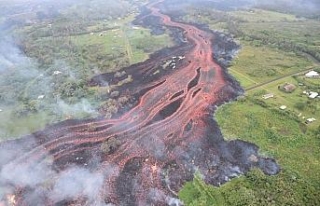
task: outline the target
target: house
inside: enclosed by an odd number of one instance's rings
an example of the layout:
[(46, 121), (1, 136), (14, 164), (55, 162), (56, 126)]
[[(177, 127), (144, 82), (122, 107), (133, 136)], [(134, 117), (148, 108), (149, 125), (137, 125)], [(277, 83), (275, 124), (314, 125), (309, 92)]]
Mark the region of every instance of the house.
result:
[(317, 120), (314, 118), (309, 118), (304, 122), (307, 124), (311, 123)]
[(317, 92), (310, 92), (309, 94), (309, 98), (314, 99), (319, 95)]
[(266, 94), (261, 97), (266, 100), (266, 99), (273, 98), (275, 96), (272, 94)]
[(318, 72), (315, 71), (311, 71), (306, 74), (304, 75), (308, 78), (319, 78), (320, 76)]
[(53, 75), (58, 75), (62, 73), (61, 71), (55, 71), (54, 70)]
[(283, 105), (279, 107), (281, 108), (279, 109), (283, 110), (287, 109), (287, 106)]
[(288, 93), (293, 93), (291, 92), (295, 91), (296, 87), (294, 84), (289, 83), (285, 83), (285, 84), (278, 87), (281, 91)]
[(185, 56), (178, 56), (178, 59), (181, 60), (185, 59)]
[(44, 99), (45, 95), (40, 95), (36, 98), (38, 99), (41, 100), (39, 99)]

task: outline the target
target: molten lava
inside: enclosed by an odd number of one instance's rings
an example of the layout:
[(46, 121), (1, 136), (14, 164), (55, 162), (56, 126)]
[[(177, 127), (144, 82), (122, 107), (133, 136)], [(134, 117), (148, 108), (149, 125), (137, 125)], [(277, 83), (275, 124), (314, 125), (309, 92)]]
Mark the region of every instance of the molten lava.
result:
[[(173, 21), (168, 15), (164, 15), (157, 6), (161, 1), (150, 3), (147, 7), (151, 12), (140, 18), (155, 17), (160, 18), (163, 26), (182, 30), (187, 42), (156, 58), (151, 58), (145, 62), (124, 69), (128, 74), (132, 74), (134, 82), (125, 85), (120, 89), (121, 94), (132, 94), (139, 102), (128, 111), (113, 119), (69, 120), (50, 126), (43, 130), (18, 140), (5, 142), (0, 145), (0, 152), (9, 151), (13, 154), (0, 162), (1, 174), (0, 187), (5, 188), (3, 193), (15, 198), (8, 198), (7, 202), (17, 205), (157, 205), (181, 204), (175, 199), (178, 191), (185, 182), (191, 180), (196, 171), (202, 174), (205, 182), (216, 185), (226, 182), (231, 178), (244, 173), (254, 166), (260, 167), (266, 174), (276, 174), (279, 169), (274, 160), (260, 157), (258, 153), (258, 147), (252, 144), (240, 141), (225, 142), (217, 125), (212, 118), (213, 108), (236, 97), (238, 86), (228, 76), (225, 70), (213, 60), (214, 33), (199, 29), (195, 26)], [(161, 61), (183, 55), (173, 69), (154, 75)], [(115, 81), (108, 73), (93, 78), (90, 84), (99, 84), (104, 81), (110, 82)], [(20, 175), (28, 174), (23, 179), (15, 178)], [(64, 189), (73, 184), (70, 188), (73, 192)], [(19, 149), (14, 150), (15, 145), (19, 145)]]

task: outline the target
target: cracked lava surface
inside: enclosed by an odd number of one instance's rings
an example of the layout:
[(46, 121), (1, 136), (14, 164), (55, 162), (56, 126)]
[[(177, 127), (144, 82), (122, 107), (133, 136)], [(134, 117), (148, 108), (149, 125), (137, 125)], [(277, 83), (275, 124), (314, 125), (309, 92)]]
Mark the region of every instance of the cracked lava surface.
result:
[[(0, 143), (0, 154), (11, 154), (2, 156), (0, 162), (1, 173), (0, 188), (0, 204), (9, 205), (178, 205), (182, 204), (177, 198), (178, 191), (186, 181), (192, 180), (194, 174), (197, 170), (208, 184), (220, 185), (230, 179), (246, 172), (253, 166), (261, 168), (266, 174), (276, 174), (280, 169), (273, 159), (260, 157), (257, 145), (237, 140), (228, 142), (224, 140), (219, 129), (212, 116), (215, 107), (233, 99), (237, 96), (240, 87), (228, 75), (224, 69), (215, 62), (213, 55), (214, 33), (200, 29), (195, 26), (173, 21), (169, 16), (162, 13), (157, 6), (163, 1), (157, 1), (146, 6), (151, 12), (139, 18), (156, 17), (164, 27), (181, 29), (187, 42), (174, 48), (169, 52), (150, 59), (145, 62), (124, 69), (128, 74), (132, 73), (134, 81), (122, 87), (121, 94), (134, 94), (138, 103), (128, 110), (111, 119), (69, 120), (49, 126), (43, 130), (19, 139)], [(183, 57), (170, 72), (152, 75), (160, 63), (175, 56)], [(102, 80), (109, 82), (115, 81), (112, 75), (103, 74), (92, 79), (93, 84)], [(74, 191), (63, 192), (64, 187)]]

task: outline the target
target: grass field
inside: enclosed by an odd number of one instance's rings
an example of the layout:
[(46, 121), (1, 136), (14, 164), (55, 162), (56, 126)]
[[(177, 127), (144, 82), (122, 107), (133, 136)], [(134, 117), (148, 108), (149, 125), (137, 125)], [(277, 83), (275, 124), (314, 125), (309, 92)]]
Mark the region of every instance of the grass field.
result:
[(262, 82), (266, 82), (275, 78), (281, 76), (289, 74), (293, 72), (297, 72), (313, 66), (313, 63), (304, 57), (298, 56), (296, 54), (282, 51), (277, 49), (266, 46), (254, 46), (249, 43), (245, 41), (241, 41), (241, 49), (238, 56), (229, 69), (231, 74), (236, 77), (244, 88), (249, 88), (247, 87), (253, 86)]
[[(247, 10), (228, 12), (202, 12), (203, 15), (185, 17), (185, 20), (202, 22), (209, 24), (210, 28), (232, 33), (241, 31), (239, 37), (241, 48), (237, 57), (229, 69), (229, 73), (237, 79), (246, 91), (245, 96), (237, 101), (225, 105), (219, 108), (215, 116), (224, 136), (228, 140), (239, 139), (252, 142), (259, 146), (262, 155), (275, 158), (282, 168), (280, 174), (273, 176), (265, 176), (260, 170), (254, 169), (247, 174), (232, 180), (218, 188), (207, 185), (196, 175), (193, 181), (186, 184), (179, 194), (180, 198), (189, 206), (238, 205), (320, 205), (320, 161), (320, 103), (319, 99), (310, 99), (302, 92), (311, 89), (319, 92), (319, 79), (304, 79), (303, 73), (294, 78), (291, 74), (319, 67), (319, 63), (313, 59), (286, 48), (281, 48), (277, 42), (287, 41), (295, 45), (302, 45), (308, 49), (319, 50), (319, 22), (305, 19), (298, 19), (293, 15), (255, 9), (251, 11)], [(284, 93), (277, 88), (285, 83), (293, 83), (297, 88), (293, 93)], [(311, 117), (318, 119), (314, 123), (306, 125), (304, 120)], [(274, 98), (263, 100), (262, 95), (269, 93), (274, 94)], [(284, 110), (279, 109), (283, 105), (288, 107)], [(297, 86), (302, 82), (305, 86)], [(256, 40), (253, 36), (259, 36)]]
[(128, 59), (128, 63), (131, 64), (137, 63), (145, 60), (149, 57), (147, 56), (160, 48), (167, 47), (174, 45), (168, 35), (164, 34), (165, 35), (153, 36), (151, 35), (150, 30), (139, 27), (134, 27), (137, 29), (133, 29), (128, 27), (123, 27), (118, 29), (110, 30), (98, 33), (79, 35), (71, 37), (71, 41), (78, 47), (85, 48), (95, 46), (101, 48), (101, 55), (115, 56), (119, 54), (123, 54), (124, 58)]
[[(275, 95), (275, 97), (264, 101), (267, 105), (278, 110), (281, 105), (284, 105), (288, 107), (286, 110), (292, 113), (298, 117), (301, 122), (303, 122), (308, 118), (314, 117), (319, 120), (320, 114), (320, 103), (319, 99), (311, 99), (305, 94), (302, 92), (308, 90), (303, 86), (299, 86), (294, 92), (290, 93), (286, 93), (278, 89), (278, 85), (282, 85), (285, 83), (290, 83), (295, 85), (299, 85), (298, 84), (297, 80), (291, 77), (285, 78), (263, 86), (253, 90), (247, 92), (247, 95), (251, 96), (257, 93), (259, 94), (264, 93), (271, 93)], [(319, 125), (318, 121), (313, 124), (307, 126), (315, 129)], [(305, 106), (302, 108), (300, 108), (295, 105), (301, 103)], [(256, 97), (261, 99), (261, 95)]]
[[(241, 24), (241, 28), (245, 33), (252, 34), (262, 34), (269, 35), (279, 40), (288, 40), (296, 43), (310, 46), (315, 48), (320, 45), (319, 36), (320, 38), (320, 26), (317, 21), (311, 20), (288, 22), (265, 22), (263, 23), (259, 22), (255, 22), (245, 23)], [(287, 37), (290, 36), (290, 39)]]
[(211, 186), (205, 185), (202, 180), (195, 178), (193, 182), (188, 182), (180, 192), (180, 197), (185, 201), (186, 205), (201, 205), (205, 206), (218, 205), (319, 205), (320, 174), (319, 170), (320, 162), (320, 154), (319, 150), (320, 144), (320, 129), (311, 129), (293, 117), (285, 111), (281, 111), (277, 108), (260, 106), (249, 98), (225, 105), (217, 110), (216, 117), (225, 138), (229, 140), (234, 139), (239, 139), (255, 143), (260, 146), (260, 152), (262, 155), (275, 158), (282, 168), (280, 174), (273, 176), (265, 176), (258, 170), (254, 170), (245, 175), (233, 180), (218, 188)]
[(161, 48), (173, 46), (173, 43), (167, 32), (161, 35), (156, 36), (152, 35), (150, 29), (146, 29), (142, 27), (132, 25), (131, 23), (134, 19), (134, 15), (130, 15), (126, 17), (112, 20), (97, 20), (93, 22), (89, 21), (82, 24), (73, 20), (67, 21), (58, 20), (49, 26), (46, 24), (27, 26), (17, 31), (17, 35), (24, 39), (26, 50), (29, 56), (38, 59), (41, 64), (46, 65), (51, 64), (58, 59), (61, 60), (65, 59), (71, 66), (82, 67), (94, 67), (104, 72), (112, 71), (128, 65), (146, 60), (150, 54)]
[(270, 11), (258, 9), (249, 9), (247, 10), (240, 10), (231, 12), (227, 12), (227, 13), (236, 18), (239, 18), (244, 21), (253, 22), (261, 22), (259, 23), (268, 22), (277, 22), (292, 21), (296, 21), (300, 20), (293, 15), (275, 12), (274, 11)]
[[(105, 19), (85, 22), (74, 22), (75, 18), (70, 20), (66, 19), (62, 20), (58, 19), (49, 25), (46, 23), (39, 23), (21, 28), (17, 28), (14, 34), (24, 40), (26, 54), (39, 63), (39, 67), (35, 69), (37, 74), (33, 78), (22, 78), (18, 74), (9, 76), (12, 81), (19, 82), (19, 86), (7, 85), (0, 85), (1, 91), (0, 96), (10, 97), (15, 95), (16, 102), (13, 104), (6, 104), (0, 101), (0, 109), (4, 110), (0, 114), (0, 136), (2, 139), (13, 138), (33, 132), (42, 128), (47, 124), (63, 120), (67, 118), (74, 118), (95, 117), (97, 113), (84, 112), (79, 108), (88, 108), (93, 109), (98, 108), (102, 100), (95, 98), (97, 91), (82, 85), (94, 75), (99, 73), (116, 71), (126, 66), (146, 60), (150, 54), (165, 47), (169, 47), (174, 44), (167, 31), (161, 35), (153, 36), (150, 31), (152, 30), (130, 24), (136, 14), (132, 14), (122, 18), (118, 18), (110, 20)], [(66, 87), (74, 88), (72, 85), (79, 86), (78, 96), (70, 95), (66, 99), (59, 93), (64, 92)], [(38, 107), (36, 113), (34, 110), (24, 113), (24, 115), (17, 115), (21, 110), (25, 111), (30, 108)], [(37, 96), (45, 94), (41, 104), (38, 104)], [(62, 71), (62, 75), (52, 76), (52, 73), (56, 70)], [(13, 95), (5, 94), (1, 93), (5, 93), (9, 92)], [(86, 104), (81, 104), (84, 99)], [(63, 104), (57, 104), (63, 100)]]
[[(310, 90), (305, 86), (298, 86), (299, 83), (311, 81), (313, 84), (319, 82), (320, 80), (316, 79), (312, 80), (303, 78), (304, 80), (299, 81), (288, 74), (314, 68), (315, 66), (313, 62), (302, 56), (298, 56), (293, 53), (287, 53), (283, 51), (265, 46), (251, 46), (248, 42), (242, 41), (242, 47), (237, 58), (229, 69), (230, 74), (238, 80), (244, 89), (279, 78), (279, 77), (285, 77), (271, 82), (246, 92), (249, 97), (259, 94), (256, 98), (260, 98), (262, 102), (262, 94), (272, 93), (276, 97), (263, 101), (269, 106), (276, 109), (283, 105), (288, 106), (287, 110), (300, 117), (300, 121), (304, 122), (306, 118), (316, 117), (316, 118), (320, 117), (320, 101), (316, 99), (312, 100), (307, 97), (307, 95), (303, 94), (303, 91)], [(292, 93), (286, 93), (278, 89), (278, 87), (286, 83), (294, 84), (298, 88)], [(296, 104), (303, 103), (306, 105), (304, 109), (300, 110), (296, 108)], [(312, 124), (309, 126), (315, 128), (319, 124)]]
[(0, 113), (0, 120), (1, 118), (0, 125), (0, 134), (1, 140), (12, 139), (10, 138), (18, 137), (22, 135), (30, 134), (30, 132), (42, 129), (43, 128), (54, 120), (55, 119), (46, 112), (41, 112), (34, 114), (29, 115), (27, 118), (23, 118), (17, 117), (13, 114), (12, 113), (12, 108), (4, 107), (3, 108), (2, 109), (5, 111)]

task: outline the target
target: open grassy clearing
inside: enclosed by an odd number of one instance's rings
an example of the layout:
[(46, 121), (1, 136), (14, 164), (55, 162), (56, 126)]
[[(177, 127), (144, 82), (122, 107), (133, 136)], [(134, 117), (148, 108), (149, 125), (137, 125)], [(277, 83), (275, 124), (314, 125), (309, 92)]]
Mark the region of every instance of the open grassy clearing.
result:
[(251, 45), (250, 43), (245, 41), (241, 41), (242, 47), (236, 59), (230, 68), (230, 73), (236, 77), (244, 88), (247, 88), (256, 84), (268, 81), (278, 77), (303, 70), (310, 67), (314, 65), (307, 58), (299, 56), (293, 53), (286, 52), (273, 48), (266, 46), (259, 47)]
[[(293, 78), (291, 74), (310, 69), (316, 69), (319, 65), (315, 59), (302, 55), (296, 47), (303, 48), (302, 52), (314, 51), (313, 56), (319, 51), (319, 23), (313, 20), (303, 19), (298, 19), (293, 15), (255, 9), (254, 11), (246, 10), (242, 11), (222, 12), (218, 11), (208, 12), (203, 12), (199, 15), (189, 15), (183, 18), (190, 22), (199, 22), (208, 23), (211, 29), (221, 30), (233, 34), (239, 38), (242, 47), (228, 72), (239, 81), (244, 89), (251, 88), (255, 85), (262, 85), (246, 92), (245, 97), (219, 108), (215, 116), (225, 137), (230, 140), (239, 139), (255, 143), (260, 147), (262, 154), (275, 158), (283, 168), (279, 175), (271, 176), (266, 176), (256, 169), (217, 188), (206, 185), (197, 174), (193, 181), (186, 184), (179, 194), (187, 205), (201, 205), (205, 206), (220, 205), (319, 205), (320, 177), (320, 149), (320, 103), (319, 99), (310, 99), (302, 92), (306, 90), (319, 91), (319, 79), (304, 79), (303, 74)], [(293, 93), (285, 93), (279, 90), (278, 86), (285, 83), (293, 83), (297, 88)], [(276, 97), (265, 100), (262, 99), (262, 94), (272, 93)], [(318, 119), (314, 123), (306, 125), (304, 120), (311, 117)], [(284, 110), (279, 109), (283, 105), (288, 107)], [(305, 86), (297, 86), (302, 82)]]
[(302, 21), (288, 22), (267, 22), (263, 23), (259, 22), (242, 23), (241, 28), (245, 33), (253, 35), (257, 34), (263, 34), (267, 36), (270, 35), (270, 37), (281, 40), (286, 40), (300, 44), (307, 45), (315, 48), (320, 45), (319, 36), (320, 38), (320, 26), (317, 21), (311, 20), (300, 20)]
[[(102, 20), (91, 22), (87, 22), (87, 24), (81, 24), (81, 29), (68, 22), (58, 20), (54, 23), (50, 24), (50, 26), (41, 24), (30, 27), (28, 26), (18, 32), (18, 36), (24, 36), (25, 40), (25, 47), (26, 53), (30, 56), (38, 59), (41, 64), (45, 66), (58, 59), (65, 59), (70, 65), (78, 67), (95, 67), (103, 72), (111, 71), (130, 64), (140, 62), (147, 59), (149, 54), (163, 47), (169, 47), (174, 44), (167, 33), (157, 36), (151, 35), (151, 30), (132, 25), (131, 22), (134, 18), (133, 14), (126, 17), (108, 21)], [(98, 26), (94, 27), (95, 23)]]
[(4, 110), (5, 111), (0, 113), (0, 120), (1, 118), (0, 125), (0, 132), (1, 140), (11, 139), (11, 138), (29, 134), (34, 131), (44, 128), (47, 124), (51, 123), (54, 119), (46, 112), (45, 111), (34, 114), (29, 115), (29, 116), (24, 118), (18, 117), (11, 113), (13, 112), (12, 108), (8, 107), (3, 107), (5, 108), (0, 108)]
[[(118, 55), (128, 60), (128, 64), (138, 63), (147, 59), (149, 54), (154, 52), (160, 48), (173, 46), (173, 43), (168, 35), (164, 34), (159, 36), (151, 36), (150, 30), (139, 27), (135, 27), (136, 29), (125, 27), (123, 28), (115, 29), (102, 32), (98, 33), (94, 33), (75, 36), (71, 36), (71, 41), (78, 47), (82, 48), (95, 47), (99, 48), (101, 52), (98, 54), (102, 56), (115, 57)], [(113, 69), (120, 69), (118, 68), (110, 68), (109, 73)]]
[(320, 154), (319, 150), (320, 142), (320, 130), (310, 130), (285, 112), (270, 108), (265, 108), (258, 105), (249, 98), (225, 105), (216, 112), (216, 118), (221, 128), (224, 135), (227, 139), (232, 139), (239, 138), (246, 141), (252, 142), (260, 146), (262, 154), (276, 158), (283, 170), (277, 176), (265, 176), (259, 170), (254, 170), (245, 175), (217, 188), (206, 185), (197, 177), (191, 182), (186, 184), (184, 188), (180, 191), (180, 197), (185, 201), (186, 205), (201, 205), (205, 206), (214, 205), (317, 205), (320, 203), (318, 198), (319, 194), (320, 180), (319, 164)]
[[(316, 188), (320, 186), (319, 179), (320, 176), (319, 167), (320, 152), (319, 154), (320, 138), (315, 135), (315, 130), (309, 129), (301, 122), (297, 121), (285, 112), (280, 111), (276, 108), (264, 108), (248, 100), (233, 103), (223, 107), (217, 112), (216, 117), (226, 137), (239, 137), (244, 140), (255, 143), (260, 146), (263, 152), (276, 158), (285, 171), (297, 172), (300, 177), (306, 181), (307, 181)], [(300, 166), (304, 164), (304, 168)]]
[[(42, 128), (47, 124), (63, 120), (67, 118), (83, 118), (94, 117), (98, 114), (92, 111), (102, 105), (101, 90), (93, 88), (87, 88), (85, 82), (95, 74), (115, 71), (125, 66), (146, 60), (150, 54), (165, 47), (169, 47), (174, 44), (167, 32), (157, 36), (152, 35), (150, 30), (142, 27), (132, 25), (131, 22), (136, 14), (131, 14), (121, 18), (90, 20), (71, 18), (59, 19), (51, 23), (41, 22), (15, 30), (15, 35), (23, 40), (23, 47), (27, 55), (39, 62), (39, 67), (33, 70), (34, 74), (27, 78), (22, 78), (19, 72), (9, 75), (11, 80), (19, 83), (17, 87), (12, 84), (0, 85), (0, 94), (5, 100), (16, 99), (15, 103), (0, 102), (0, 108), (4, 111), (0, 113), (0, 136), (7, 139), (30, 133)], [(61, 71), (61, 75), (53, 75), (54, 71)], [(36, 99), (41, 95), (45, 95), (44, 99)], [(82, 111), (89, 108), (90, 111)], [(11, 94), (7, 94), (10, 90)]]
[(261, 46), (268, 45), (272, 47), (280, 49), (287, 52), (293, 52), (298, 53), (302, 51), (311, 54), (319, 60), (320, 58), (320, 49), (319, 45), (320, 33), (320, 26), (319, 21), (308, 19), (298, 18), (294, 15), (275, 12), (258, 9), (246, 10), (240, 10), (225, 12), (214, 10), (207, 8), (194, 8), (190, 7), (188, 15), (182, 16), (182, 20), (193, 23), (203, 23), (208, 25), (211, 29), (224, 31), (236, 36), (238, 38), (253, 41), (253, 45), (257, 45)]
[(272, 11), (263, 10), (259, 9), (250, 9), (246, 10), (239, 10), (230, 12), (226, 12), (229, 14), (234, 17), (239, 18), (244, 21), (253, 22), (260, 22), (258, 23), (267, 22), (277, 22), (292, 21), (296, 21), (301, 20), (296, 17), (296, 16), (289, 14), (280, 13)]
[[(264, 101), (267, 105), (278, 110), (280, 106), (284, 105), (288, 107), (286, 110), (291, 112), (297, 116), (302, 123), (305, 119), (313, 117), (320, 121), (320, 102), (319, 98), (313, 99), (308, 98), (307, 94), (303, 94), (303, 91), (309, 90), (304, 86), (298, 86), (298, 81), (292, 77), (288, 77), (265, 85), (247, 92), (248, 97), (252, 96), (257, 95), (256, 98), (262, 99), (260, 94), (264, 94), (271, 93), (275, 95), (275, 97)], [(297, 88), (294, 92), (290, 93), (286, 93), (278, 89), (278, 86), (285, 84), (285, 83), (289, 83), (293, 84), (297, 86)], [(318, 121), (314, 123), (307, 126), (315, 129), (319, 125), (320, 125)], [(302, 103), (302, 106), (296, 106)]]

